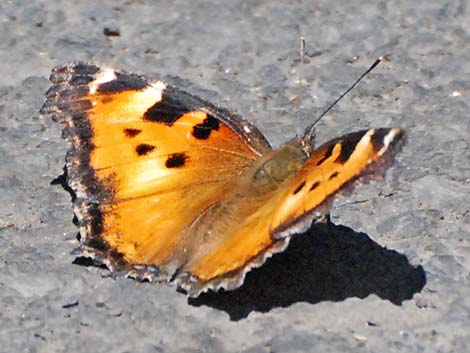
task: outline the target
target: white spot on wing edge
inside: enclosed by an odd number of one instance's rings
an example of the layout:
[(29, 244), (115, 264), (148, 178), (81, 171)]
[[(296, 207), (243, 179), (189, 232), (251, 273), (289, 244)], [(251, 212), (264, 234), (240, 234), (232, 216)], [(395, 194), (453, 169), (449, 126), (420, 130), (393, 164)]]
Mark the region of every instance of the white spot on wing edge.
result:
[(390, 131), (388, 134), (384, 136), (383, 143), (383, 147), (379, 150), (378, 155), (381, 156), (389, 149), (390, 144), (394, 141), (397, 134), (399, 133), (400, 129), (394, 128), (390, 130)]
[(150, 107), (159, 102), (162, 101), (163, 96), (163, 92), (166, 88), (166, 84), (161, 81), (156, 81), (151, 83), (144, 89), (136, 94), (132, 96), (132, 103), (130, 100), (128, 104), (132, 104), (135, 111), (140, 114), (144, 114)]
[(116, 79), (116, 75), (114, 70), (110, 68), (102, 68), (95, 76), (95, 80), (89, 83), (89, 92), (91, 95), (95, 94), (98, 88), (101, 84), (106, 83), (112, 81)]
[(356, 151), (360, 151), (365, 149), (370, 143), (371, 141), (371, 137), (375, 134), (376, 130), (373, 128), (371, 128), (364, 134), (356, 145), (352, 154), (351, 155), (351, 156), (355, 155)]
[[(117, 79), (116, 73), (114, 69), (110, 68), (103, 68), (95, 75), (95, 79), (89, 83), (89, 92), (91, 95), (95, 94), (99, 86), (105, 83), (107, 83)], [(160, 96), (159, 100), (161, 100), (161, 93), (165, 90), (167, 86), (164, 82), (160, 81), (155, 81), (150, 84), (150, 87), (158, 91)]]
[(160, 81), (155, 81), (157, 82), (153, 82), (152, 81), (151, 86), (154, 88), (162, 92), (166, 89), (167, 86), (164, 82)]

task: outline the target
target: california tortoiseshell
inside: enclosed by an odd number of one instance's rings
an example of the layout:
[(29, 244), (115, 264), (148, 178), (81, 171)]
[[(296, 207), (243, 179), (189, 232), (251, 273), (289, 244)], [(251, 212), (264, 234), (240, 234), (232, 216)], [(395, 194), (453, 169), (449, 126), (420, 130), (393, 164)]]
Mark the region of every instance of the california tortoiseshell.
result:
[(82, 253), (93, 258), (96, 263), (104, 264), (112, 271), (122, 271), (135, 278), (175, 282), (192, 297), (209, 289), (234, 289), (242, 284), (245, 275), (251, 268), (261, 266), (270, 255), (284, 250), (293, 234), (305, 232), (313, 222), (323, 219), (335, 194), (354, 181), (382, 176), (392, 158), (404, 140), (404, 130), (397, 128), (382, 128), (359, 131), (339, 137), (315, 149), (310, 134), (292, 140), (274, 150), (254, 124), (163, 82), (150, 80), (146, 77), (84, 63), (73, 63), (54, 68), (51, 77), (52, 85), (41, 112), (50, 114), (64, 127), (63, 136), (72, 144), (66, 158), (66, 182), (73, 195), (74, 210), (80, 227)]

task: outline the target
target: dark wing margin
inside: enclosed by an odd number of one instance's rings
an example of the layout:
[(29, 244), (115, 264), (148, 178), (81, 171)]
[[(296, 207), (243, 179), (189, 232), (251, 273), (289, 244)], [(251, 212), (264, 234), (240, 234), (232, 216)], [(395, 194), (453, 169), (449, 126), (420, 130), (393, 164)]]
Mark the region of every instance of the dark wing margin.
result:
[[(52, 71), (50, 80), (54, 85), (46, 92), (46, 101), (40, 111), (41, 114), (48, 114), (63, 127), (62, 137), (70, 142), (70, 148), (67, 153), (63, 177), (61, 182), (63, 187), (72, 194), (74, 209), (81, 235), (85, 235), (87, 244), (100, 251), (104, 259), (96, 258), (97, 262), (103, 263), (105, 257), (109, 255), (110, 249), (100, 236), (102, 232), (103, 217), (100, 208), (100, 203), (104, 201), (110, 203), (113, 198), (113, 191), (97, 178), (94, 168), (90, 165), (90, 156), (94, 148), (92, 141), (93, 132), (90, 122), (87, 118), (87, 111), (92, 107), (91, 102), (88, 98), (90, 83), (95, 80), (95, 74), (99, 72), (100, 67), (90, 64), (78, 62), (55, 67)], [(140, 84), (144, 84), (145, 78), (138, 78)], [(120, 259), (119, 254), (113, 254), (113, 258)]]

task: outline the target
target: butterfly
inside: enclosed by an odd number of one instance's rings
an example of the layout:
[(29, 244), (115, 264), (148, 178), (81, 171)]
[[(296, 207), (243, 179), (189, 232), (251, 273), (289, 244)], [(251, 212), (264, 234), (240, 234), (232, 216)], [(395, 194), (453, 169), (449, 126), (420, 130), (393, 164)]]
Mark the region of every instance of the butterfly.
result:
[(405, 139), (404, 129), (396, 128), (373, 128), (344, 135), (315, 148), (310, 126), (304, 136), (292, 139), (274, 150), (256, 126), (236, 115), (166, 83), (143, 76), (81, 62), (54, 67), (50, 79), (53, 84), (46, 94), (46, 101), (40, 112), (50, 115), (63, 126), (63, 136), (71, 145), (66, 157), (66, 185), (71, 194), (81, 237), (80, 252), (98, 264), (104, 264), (112, 271), (142, 280), (174, 282), (191, 297), (208, 290), (234, 289), (242, 285), (246, 273), (252, 268), (261, 266), (267, 258), (285, 249), (293, 235), (307, 231), (313, 222), (324, 220), (335, 195), (359, 181), (381, 178)]

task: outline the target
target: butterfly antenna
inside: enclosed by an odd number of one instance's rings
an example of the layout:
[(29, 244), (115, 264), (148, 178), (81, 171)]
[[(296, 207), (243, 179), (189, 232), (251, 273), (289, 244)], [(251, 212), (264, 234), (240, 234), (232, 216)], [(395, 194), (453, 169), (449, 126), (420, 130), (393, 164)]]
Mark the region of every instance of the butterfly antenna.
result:
[(302, 139), (310, 141), (314, 137), (315, 133), (315, 126), (334, 106), (347, 94), (367, 75), (382, 61), (384, 60), (384, 56), (379, 56), (375, 61), (352, 85), (332, 103), (326, 108), (323, 112), (306, 130)]
[[(302, 90), (303, 80), (303, 70), (305, 59), (305, 40), (303, 36), (301, 36), (300, 39), (300, 45), (299, 50), (300, 56), (299, 77), (299, 92), (297, 100), (297, 114), (298, 122), (297, 126), (300, 127), (301, 125), (301, 112), (303, 101), (303, 94)], [(299, 129), (296, 134), (299, 136), (301, 132)]]

